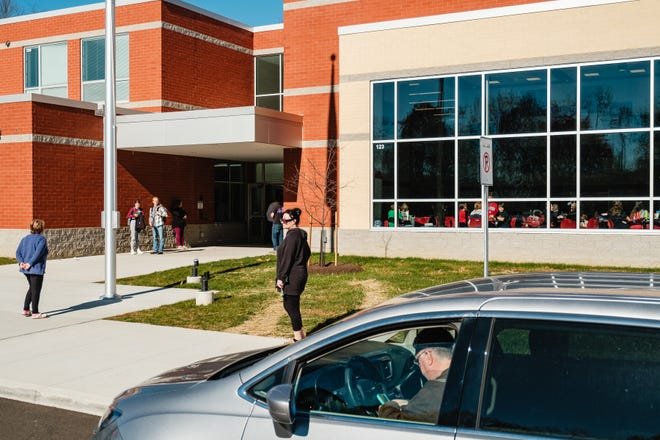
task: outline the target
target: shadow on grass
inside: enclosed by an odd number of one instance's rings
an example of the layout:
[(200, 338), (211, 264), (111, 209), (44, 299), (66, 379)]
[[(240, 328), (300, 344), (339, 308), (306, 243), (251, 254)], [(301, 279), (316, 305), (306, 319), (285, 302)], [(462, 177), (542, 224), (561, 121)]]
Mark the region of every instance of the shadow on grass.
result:
[(353, 314), (359, 311), (359, 309), (355, 309), (348, 311), (341, 315), (326, 319), (325, 321), (316, 324), (309, 332), (310, 333), (320, 330)]
[(68, 313), (96, 308), (115, 304), (122, 301), (131, 299), (137, 296), (160, 291), (165, 290), (165, 288), (153, 288), (148, 290), (133, 293), (120, 296), (120, 298), (102, 299), (102, 298), (85, 302), (77, 305), (70, 306), (66, 308), (59, 309), (48, 311), (46, 312), (50, 317)]

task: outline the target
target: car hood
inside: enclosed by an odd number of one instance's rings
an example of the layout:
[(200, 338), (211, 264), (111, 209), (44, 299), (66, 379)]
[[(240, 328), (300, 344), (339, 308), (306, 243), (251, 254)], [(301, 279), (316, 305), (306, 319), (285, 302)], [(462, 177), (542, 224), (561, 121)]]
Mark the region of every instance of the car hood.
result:
[(259, 349), (218, 356), (200, 361), (165, 372), (146, 381), (141, 384), (143, 386), (161, 384), (169, 384), (191, 382), (197, 382), (224, 377), (228, 374), (237, 370), (237, 368), (228, 368), (230, 367), (243, 364), (243, 362), (256, 357), (261, 357), (258, 355), (273, 349)]

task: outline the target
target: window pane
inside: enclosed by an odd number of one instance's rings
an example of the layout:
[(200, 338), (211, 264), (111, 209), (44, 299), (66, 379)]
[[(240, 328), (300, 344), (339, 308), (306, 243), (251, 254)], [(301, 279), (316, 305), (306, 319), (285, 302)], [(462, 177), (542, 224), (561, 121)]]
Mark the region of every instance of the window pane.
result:
[(546, 197), (546, 137), (533, 137), (531, 138), (514, 138), (494, 139), (493, 143), (494, 169), (492, 193), (495, 198), (515, 198)]
[(37, 47), (25, 48), (25, 89), (39, 87), (39, 48)]
[(437, 78), (423, 80), (403, 81), (398, 83), (398, 105), (397, 112), (399, 137), (404, 139), (454, 136), (454, 110), (455, 106), (454, 93), (454, 78)]
[(378, 143), (373, 146), (373, 199), (394, 198), (394, 144), (388, 143)]
[(489, 206), (491, 213), (495, 207), (497, 213), (495, 220), (491, 219), (488, 227), (509, 228), (523, 228), (532, 230), (546, 227), (547, 217), (545, 210), (545, 201), (539, 201), (511, 202), (507, 201), (503, 202), (490, 201)]
[(378, 83), (373, 85), (373, 136), (374, 140), (389, 139), (394, 139), (394, 83)]
[(656, 60), (654, 68), (655, 68), (655, 76), (654, 74), (655, 79), (654, 83), (655, 89), (655, 100), (654, 98), (655, 106), (655, 126), (660, 128), (660, 60)]
[(373, 217), (374, 221), (373, 226), (376, 227), (394, 227), (396, 223), (395, 219), (396, 217), (394, 213), (394, 202), (374, 202), (373, 205)]
[(552, 136), (551, 141), (551, 197), (575, 197), (576, 193), (576, 136)]
[(462, 198), (475, 198), (481, 196), (480, 173), (480, 147), (478, 138), (471, 140), (460, 140), (458, 143), (458, 180), (459, 196)]
[(101, 39), (82, 40), (82, 81), (89, 81), (102, 80), (105, 78), (105, 74), (104, 70), (105, 66), (104, 53), (105, 53), (104, 44), (105, 44), (104, 39), (100, 38)]
[(256, 84), (255, 86), (257, 95), (266, 94), (276, 94), (281, 92), (280, 87), (280, 55), (256, 56)]
[(68, 98), (68, 89), (65, 85), (64, 87), (56, 87), (46, 88), (41, 90), (40, 93), (46, 95), (59, 97), (64, 98)]
[(660, 389), (658, 385), (658, 370), (660, 366), (660, 334), (656, 329), (542, 321), (523, 321), (500, 319), (495, 322), (483, 396), (480, 429), (518, 434), (547, 435), (555, 437), (616, 439), (653, 438), (658, 437), (657, 410), (660, 405)]
[(280, 101), (280, 95), (273, 95), (269, 96), (262, 96), (256, 97), (256, 105), (259, 107), (268, 108), (279, 111), (281, 110)]
[(654, 132), (654, 172), (653, 179), (654, 195), (659, 196), (660, 194), (660, 132)]
[(616, 134), (605, 134), (585, 135), (581, 136), (581, 157), (585, 159), (581, 161), (581, 190), (583, 196), (632, 196), (649, 197), (649, 189), (650, 155), (648, 133), (620, 133)]
[[(129, 79), (129, 39), (128, 35), (125, 34), (116, 36), (116, 79)], [(102, 76), (105, 78), (105, 75)]]
[(466, 77), (459, 77), (458, 90), (458, 113), (459, 135), (481, 135), (481, 117), (482, 113), (481, 106), (481, 76), (468, 76)]
[(284, 183), (283, 171), (284, 173), (283, 167), (283, 163), (267, 163), (264, 165), (265, 171), (265, 181), (271, 183)]
[(649, 205), (649, 199), (644, 200), (630, 201), (609, 200), (611, 201), (583, 201), (581, 204), (582, 214), (580, 227), (587, 229), (648, 229), (650, 220)]
[(547, 97), (546, 90), (547, 74), (545, 70), (493, 74), (486, 76), (488, 91), (488, 134), (507, 134), (543, 132), (547, 131)]
[(621, 128), (635, 128), (648, 126), (650, 113), (649, 105), (650, 83), (650, 65), (648, 61), (590, 66), (581, 67), (581, 128), (587, 130)]
[(551, 131), (571, 131), (576, 130), (577, 72), (576, 68), (563, 68), (561, 69), (551, 69)]
[[(116, 83), (116, 100), (119, 102), (125, 102), (129, 101), (129, 84), (128, 80), (119, 81), (119, 79)], [(104, 101), (105, 99), (105, 94), (101, 100)]]
[(95, 82), (93, 83), (83, 84), (83, 101), (94, 102), (100, 102), (104, 101), (105, 97), (105, 82)]
[(397, 217), (396, 221), (398, 227), (454, 227), (455, 223), (454, 210), (454, 204), (450, 202), (423, 202), (405, 201), (398, 204)]
[(42, 65), (41, 67), (42, 87), (53, 85), (61, 85), (67, 83), (67, 46), (65, 42), (61, 44), (41, 46), (41, 57)]
[(575, 201), (570, 202), (552, 201), (550, 207), (549, 225), (551, 228), (574, 229), (577, 227), (577, 205)]
[(454, 197), (454, 141), (439, 141), (435, 142), (424, 142), (398, 143), (398, 198), (449, 198)]

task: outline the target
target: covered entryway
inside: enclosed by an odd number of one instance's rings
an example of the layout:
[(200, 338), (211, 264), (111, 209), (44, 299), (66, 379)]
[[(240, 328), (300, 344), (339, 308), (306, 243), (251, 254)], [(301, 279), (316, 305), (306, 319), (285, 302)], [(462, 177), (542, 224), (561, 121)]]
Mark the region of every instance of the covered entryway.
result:
[[(302, 141), (302, 117), (259, 107), (241, 107), (236, 108), (159, 113), (144, 113), (118, 117), (117, 138), (118, 149), (146, 153), (202, 158), (212, 160), (207, 186), (214, 200), (203, 200), (199, 195), (199, 206), (204, 206), (204, 215), (199, 215), (199, 224), (190, 226), (199, 228), (199, 243), (236, 243), (266, 245), (270, 243), (270, 224), (265, 217), (265, 211), (269, 203), (276, 199), (282, 202), (284, 175), (283, 153), (286, 148), (300, 148)], [(178, 178), (183, 182), (186, 176), (163, 176), (163, 179)]]

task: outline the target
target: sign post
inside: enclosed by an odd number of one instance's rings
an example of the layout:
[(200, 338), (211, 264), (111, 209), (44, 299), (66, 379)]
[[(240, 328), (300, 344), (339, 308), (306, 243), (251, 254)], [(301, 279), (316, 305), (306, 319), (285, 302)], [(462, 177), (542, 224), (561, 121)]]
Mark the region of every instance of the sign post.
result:
[(480, 139), (480, 179), (482, 187), (482, 206), (481, 211), (482, 223), (484, 230), (484, 277), (488, 277), (489, 273), (488, 266), (488, 262), (489, 258), (488, 253), (488, 228), (489, 224), (488, 211), (488, 187), (493, 185), (493, 164), (494, 166), (492, 147), (492, 138), (482, 137)]

